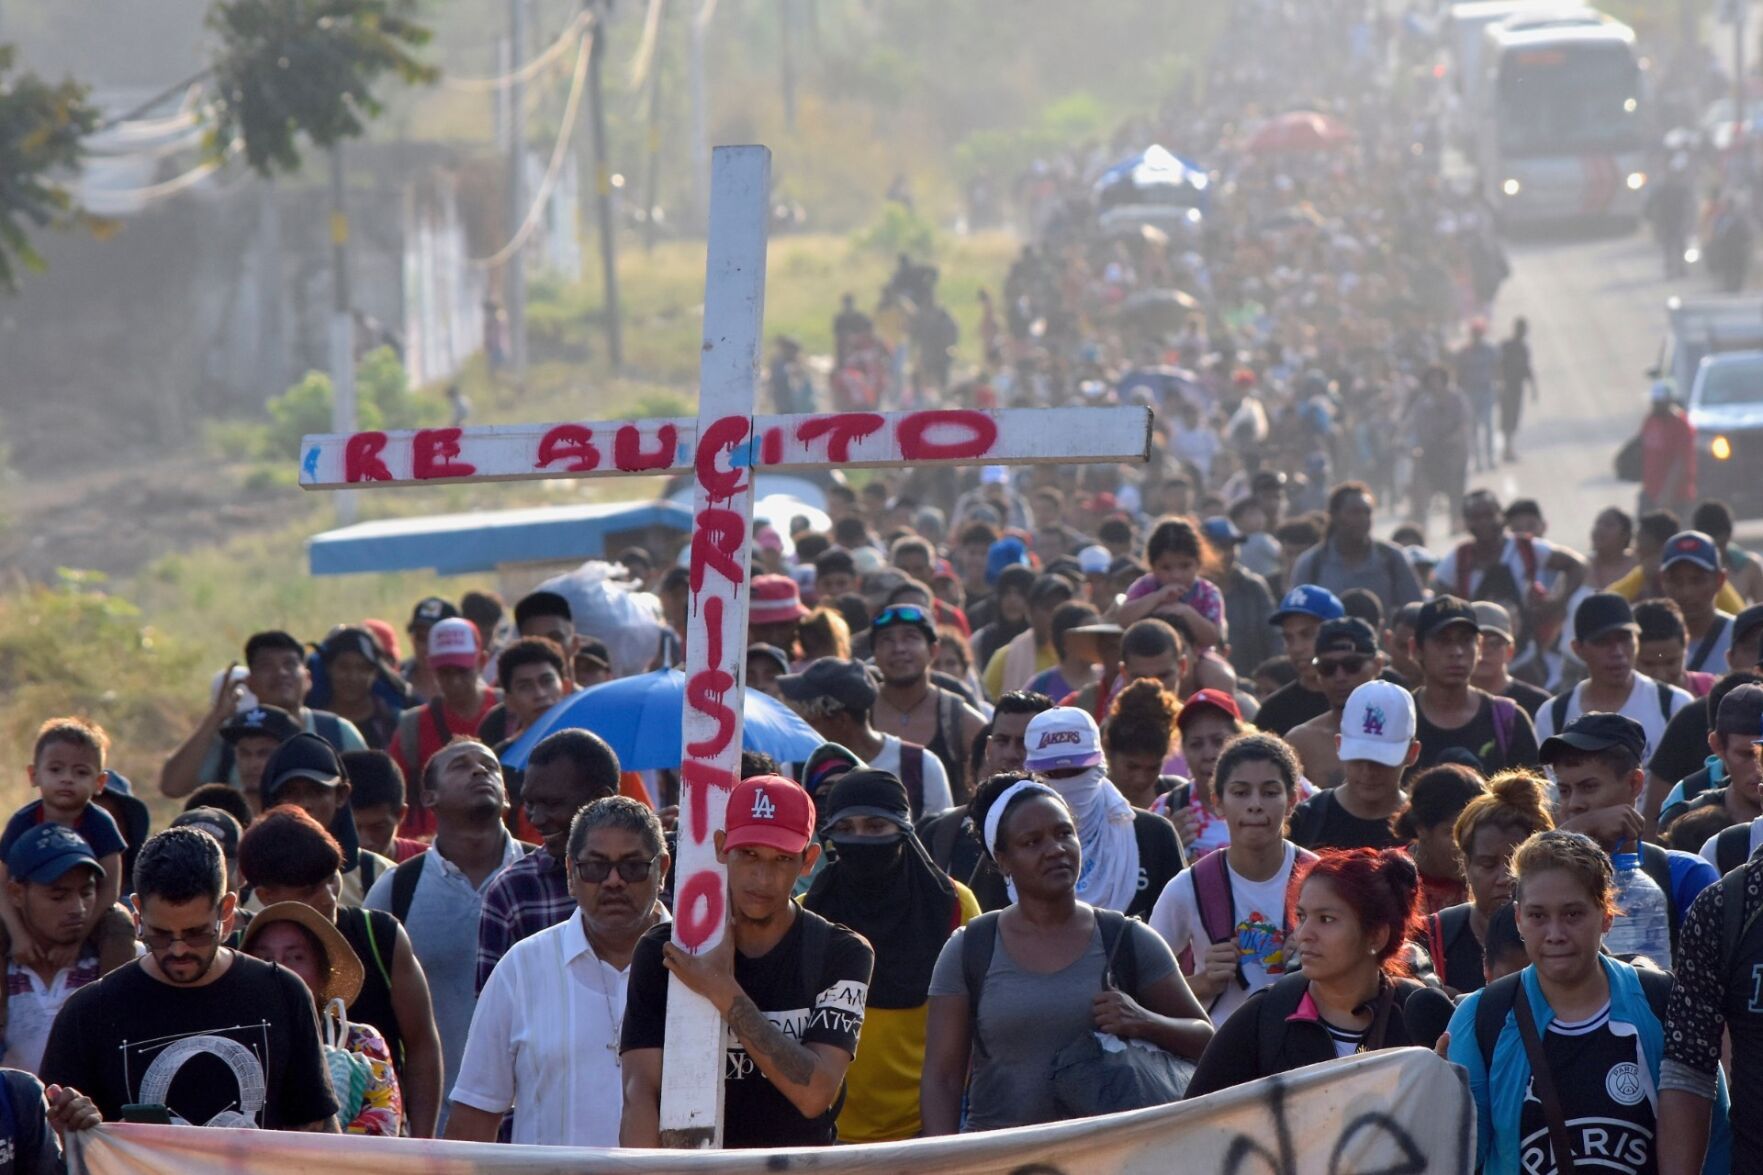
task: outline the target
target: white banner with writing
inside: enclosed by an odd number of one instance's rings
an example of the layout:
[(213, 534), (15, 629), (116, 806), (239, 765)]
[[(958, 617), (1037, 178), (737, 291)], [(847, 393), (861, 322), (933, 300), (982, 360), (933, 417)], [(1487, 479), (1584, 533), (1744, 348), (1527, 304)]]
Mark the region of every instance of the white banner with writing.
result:
[(1172, 1171), (1239, 1175), (1469, 1175), (1473, 1165), (1473, 1106), (1461, 1072), (1423, 1049), (1376, 1052), (1333, 1065), (1315, 1066), (1190, 1102), (1143, 1111), (984, 1134), (814, 1150), (702, 1152), (594, 1150), (377, 1139), (174, 1126), (107, 1125), (80, 1137), (71, 1169), (90, 1175), (655, 1175), (715, 1175), (799, 1171), (836, 1175), (906, 1171), (921, 1175), (1167, 1175)]

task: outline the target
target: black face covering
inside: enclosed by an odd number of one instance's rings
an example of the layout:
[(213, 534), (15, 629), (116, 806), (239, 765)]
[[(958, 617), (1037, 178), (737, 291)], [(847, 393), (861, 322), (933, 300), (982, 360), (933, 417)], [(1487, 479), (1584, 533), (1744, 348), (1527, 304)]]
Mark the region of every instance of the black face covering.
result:
[(838, 865), (859, 882), (885, 882), (896, 869), (903, 857), (905, 834), (901, 833), (879, 837), (837, 836), (830, 838)]
[[(867, 1005), (887, 1009), (917, 1008), (927, 1001), (930, 976), (942, 947), (960, 921), (960, 907), (953, 881), (935, 866), (914, 834), (904, 828), (887, 836), (828, 836), (835, 859), (819, 873), (804, 899), (803, 906), (868, 938), (877, 955)], [(827, 808), (833, 815), (849, 807), (908, 820), (905, 787), (889, 773), (865, 769), (849, 773), (835, 784)]]

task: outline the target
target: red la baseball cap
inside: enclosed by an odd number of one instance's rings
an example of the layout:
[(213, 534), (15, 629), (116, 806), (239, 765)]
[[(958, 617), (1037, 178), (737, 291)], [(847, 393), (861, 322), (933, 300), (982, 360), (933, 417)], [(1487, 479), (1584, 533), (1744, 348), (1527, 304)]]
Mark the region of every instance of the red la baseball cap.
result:
[(814, 802), (798, 784), (781, 776), (767, 775), (743, 780), (731, 791), (726, 812), (724, 849), (758, 845), (793, 854), (804, 852), (815, 830), (816, 814)]

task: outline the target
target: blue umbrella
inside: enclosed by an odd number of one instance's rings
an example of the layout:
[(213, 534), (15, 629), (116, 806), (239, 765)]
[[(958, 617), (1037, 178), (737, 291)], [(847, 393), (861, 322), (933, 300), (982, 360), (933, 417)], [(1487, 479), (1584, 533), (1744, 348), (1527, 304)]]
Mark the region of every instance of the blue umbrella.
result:
[[(568, 729), (585, 729), (598, 735), (612, 747), (625, 771), (679, 767), (686, 676), (674, 668), (597, 684), (558, 703), (516, 741), (502, 757), (506, 766), (524, 770), (531, 749), (551, 732)], [(804, 760), (825, 741), (799, 715), (768, 695), (750, 689), (742, 691), (744, 749), (766, 752), (781, 764)]]
[(1199, 206), (1204, 206), (1210, 181), (1208, 173), (1190, 161), (1180, 158), (1159, 145), (1154, 145), (1117, 163), (1105, 171), (1095, 182), (1092, 190), (1099, 196), (1112, 189), (1124, 186), (1130, 191), (1147, 192), (1153, 189), (1185, 190), (1195, 198)]

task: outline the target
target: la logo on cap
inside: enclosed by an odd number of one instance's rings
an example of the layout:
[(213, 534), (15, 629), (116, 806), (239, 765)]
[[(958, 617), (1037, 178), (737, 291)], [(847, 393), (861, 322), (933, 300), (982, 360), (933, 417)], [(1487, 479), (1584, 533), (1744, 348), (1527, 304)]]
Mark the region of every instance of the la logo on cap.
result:
[(776, 806), (765, 790), (760, 789), (755, 791), (753, 803), (750, 814), (752, 818), (769, 821), (776, 819)]
[(1363, 734), (1375, 736), (1381, 736), (1385, 733), (1386, 717), (1384, 710), (1379, 706), (1373, 705), (1367, 707), (1363, 719)]

